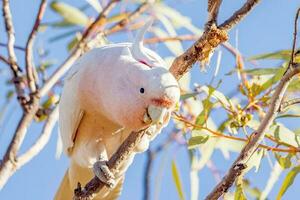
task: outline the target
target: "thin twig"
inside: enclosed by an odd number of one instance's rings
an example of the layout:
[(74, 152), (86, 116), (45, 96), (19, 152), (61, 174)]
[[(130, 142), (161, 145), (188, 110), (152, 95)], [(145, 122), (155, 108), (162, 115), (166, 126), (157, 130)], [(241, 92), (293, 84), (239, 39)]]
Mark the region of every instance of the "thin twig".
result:
[(47, 4), (47, 0), (41, 0), (41, 1), (36, 19), (35, 20), (34, 25), (29, 36), (26, 44), (25, 59), (27, 76), (27, 80), (29, 87), (30, 90), (33, 94), (36, 90), (37, 86), (38, 78), (35, 65), (34, 63), (33, 50), (34, 41), (41, 21), (44, 15), (46, 8)]
[(8, 58), (10, 66), (13, 76), (13, 80), (17, 95), (17, 97), (23, 109), (26, 110), (25, 105), (26, 107), (27, 101), (27, 97), (26, 99), (24, 90), (25, 86), (24, 82), (21, 77), (21, 70), (18, 66), (17, 62), (17, 58), (14, 49), (15, 37), (15, 33), (13, 25), (11, 13), (10, 9), (9, 0), (2, 0), (3, 4), (2, 8), (3, 12), (5, 26), (8, 39), (7, 46), (8, 54)]
[[(187, 125), (194, 127), (192, 128), (202, 129), (207, 131), (217, 137), (224, 138), (232, 140), (239, 141), (247, 143), (249, 143), (249, 139), (247, 137), (247, 139), (224, 134), (213, 130), (207, 127), (201, 126), (188, 121), (188, 120), (181, 116), (177, 114), (176, 113), (176, 117), (173, 118), (177, 120), (183, 122)], [(287, 144), (276, 140), (275, 141), (273, 137), (268, 137), (272, 139), (273, 142), (277, 143), (277, 145), (283, 145), (289, 147), (289, 149), (284, 149), (275, 147), (271, 147), (263, 144), (259, 144), (259, 147), (265, 149), (269, 151), (278, 152), (284, 152), (293, 153), (300, 152), (300, 149), (295, 147), (291, 145), (285, 145)]]
[(300, 98), (294, 98), (296, 99), (291, 99), (286, 101), (281, 104), (279, 112), (280, 111), (287, 109), (286, 108), (292, 105), (299, 104), (300, 104)]
[(128, 15), (128, 17), (122, 20), (114, 25), (108, 29), (104, 31), (104, 35), (106, 35), (122, 30), (129, 22), (133, 20), (139, 16), (149, 8), (149, 3), (145, 2), (146, 3), (142, 3), (138, 8)]
[(39, 153), (44, 147), (48, 142), (50, 138), (51, 134), (55, 124), (56, 124), (58, 117), (58, 106), (56, 106), (52, 112), (49, 115), (45, 123), (42, 131), (41, 134), (34, 144), (23, 154), (18, 157), (17, 162), (18, 167), (20, 167), (27, 163), (29, 161)]
[(41, 96), (44, 96), (57, 82), (70, 68), (74, 63), (80, 56), (82, 53), (87, 41), (88, 41), (88, 38), (94, 30), (105, 23), (105, 20), (110, 12), (120, 0), (111, 0), (107, 5), (102, 11), (94, 22), (87, 28), (77, 46), (71, 54), (61, 65), (50, 77), (46, 82), (42, 88), (41, 87), (40, 92)]
[[(25, 48), (17, 45), (14, 45), (14, 48), (21, 51), (25, 51)], [(0, 42), (0, 46), (5, 47), (7, 47), (7, 44)]]
[(252, 10), (254, 6), (260, 2), (260, 0), (247, 0), (247, 2), (238, 10), (230, 17), (224, 22), (220, 25), (217, 27), (223, 30), (228, 30), (230, 29), (237, 24)]
[(222, 0), (208, 0), (208, 19), (206, 25), (209, 26), (213, 24), (216, 24), (217, 22), (217, 18), (220, 6), (222, 2)]
[(295, 63), (295, 58), (294, 60), (296, 46), (297, 42), (298, 25), (298, 20), (300, 12), (300, 8), (298, 8), (295, 18), (294, 23), (294, 29), (293, 38), (294, 36), (293, 40), (292, 51), (291, 56), (290, 65), (294, 63)]
[(0, 60), (4, 63), (10, 66), (10, 64), (9, 60), (4, 57), (5, 56), (0, 55)]

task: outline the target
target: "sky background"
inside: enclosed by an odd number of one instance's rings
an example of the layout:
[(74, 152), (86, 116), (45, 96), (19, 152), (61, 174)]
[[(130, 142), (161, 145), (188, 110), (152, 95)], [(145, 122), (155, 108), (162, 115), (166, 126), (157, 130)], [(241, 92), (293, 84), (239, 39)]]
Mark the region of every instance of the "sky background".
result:
[[(246, 57), (279, 50), (291, 49), (294, 17), (297, 9), (300, 5), (299, 0), (274, 0), (272, 1), (263, 1), (237, 26), (230, 33), (230, 42), (235, 46), (235, 38), (238, 31), (238, 47), (241, 53)], [(55, 153), (57, 137), (57, 127), (56, 127), (49, 142), (40, 154), (14, 174), (0, 193), (0, 199), (7, 200), (23, 199), (28, 200), (42, 200), (52, 199), (68, 165), (68, 159), (63, 155), (60, 160), (55, 160)], [(154, 163), (151, 194), (153, 198), (155, 186), (160, 187), (159, 199), (179, 199), (172, 179), (171, 168), (171, 161), (175, 160), (179, 169), (186, 197), (190, 199), (189, 192), (189, 160), (186, 148), (178, 145), (172, 145), (166, 152), (159, 154)], [(24, 47), (39, 5), (38, 0), (12, 0), (11, 5), (16, 34), (16, 44)], [(136, 156), (134, 161), (127, 173), (121, 200), (136, 200), (142, 199), (143, 191), (143, 177), (145, 162), (145, 153)], [(207, 5), (205, 0), (170, 0), (165, 2), (191, 19), (194, 25), (202, 29), (207, 17), (206, 11)], [(54, 43), (49, 43), (48, 40), (61, 31), (49, 28), (43, 33), (39, 34), (36, 45), (45, 46), (52, 51), (49, 57), (55, 58), (58, 65), (68, 54), (65, 46), (69, 39)], [(20, 114), (16, 101), (7, 108), (10, 117), (5, 122), (0, 124), (0, 152), (1, 158), (5, 151), (8, 143), (12, 135), (19, 118)], [(223, 80), (223, 85), (219, 90), (227, 94), (236, 88), (231, 87), (238, 79), (224, 77), (225, 73), (229, 72), (234, 66), (235, 59), (228, 53), (224, 51), (221, 64), (221, 68), (217, 78)], [(217, 184), (209, 168), (205, 168), (199, 172), (199, 191), (201, 200)], [(192, 83), (204, 84), (209, 82), (214, 71), (215, 57), (214, 55), (210, 68), (204, 74), (196, 64), (192, 71)], [(244, 1), (224, 0), (220, 11), (219, 22), (230, 16), (232, 12), (241, 6)], [(270, 169), (265, 158), (258, 174), (250, 173), (251, 177), (255, 179), (255, 186), (263, 188), (268, 178)], [(230, 160), (225, 160), (220, 151), (215, 151), (213, 158), (214, 163), (220, 169), (220, 173), (224, 174), (237, 154), (232, 154)], [(34, 125), (28, 133), (21, 151), (26, 150), (39, 135), (38, 129), (40, 125)], [(300, 194), (298, 187), (300, 183), (300, 178), (296, 178), (295, 184), (286, 192), (284, 199), (296, 199)], [(48, 8), (43, 22), (52, 22), (59, 18)], [(167, 128), (151, 145), (152, 148), (166, 138), (171, 128)], [(6, 38), (3, 21), (0, 21), (0, 42), (6, 42)], [(172, 55), (165, 47), (159, 46), (158, 51), (162, 57)], [(272, 190), (269, 199), (274, 199), (281, 184), (280, 180)], [(117, 37), (111, 37), (112, 42), (127, 41), (131, 38)], [(4, 87), (2, 83), (7, 79), (7, 72), (1, 72), (0, 86)], [(265, 67), (272, 67), (277, 66), (278, 62), (264, 62)], [(4, 103), (4, 88), (0, 88), (0, 104)], [(23, 64), (23, 52), (17, 52), (21, 65)], [(85, 0), (76, 0), (76, 5), (85, 5)], [(162, 172), (163, 176), (161, 180), (157, 181), (157, 175)], [(5, 48), (0, 47), (0, 53), (6, 55)], [(295, 122), (289, 122), (289, 127), (296, 127)], [(184, 48), (190, 47), (191, 43), (186, 42)], [(6, 67), (0, 62), (0, 70)], [(72, 3), (74, 1), (68, 0), (64, 2)], [(249, 64), (245, 67), (254, 67)], [(281, 180), (285, 177), (283, 173)]]

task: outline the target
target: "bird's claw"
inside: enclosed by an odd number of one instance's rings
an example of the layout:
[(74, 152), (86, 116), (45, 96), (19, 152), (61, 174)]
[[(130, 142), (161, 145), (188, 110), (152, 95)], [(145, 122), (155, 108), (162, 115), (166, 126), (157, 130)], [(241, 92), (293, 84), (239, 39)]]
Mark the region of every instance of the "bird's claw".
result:
[(116, 184), (115, 178), (113, 174), (108, 167), (106, 161), (97, 161), (93, 166), (93, 170), (95, 175), (104, 183), (110, 188), (114, 188)]

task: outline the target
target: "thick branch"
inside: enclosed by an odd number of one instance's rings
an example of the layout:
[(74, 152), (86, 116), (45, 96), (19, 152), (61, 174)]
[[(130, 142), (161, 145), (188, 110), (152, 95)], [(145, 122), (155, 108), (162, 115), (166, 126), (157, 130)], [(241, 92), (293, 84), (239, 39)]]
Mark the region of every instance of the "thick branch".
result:
[[(206, 26), (206, 29), (201, 37), (184, 53), (180, 56), (175, 59), (169, 71), (174, 75), (177, 80), (181, 78), (184, 74), (190, 70), (193, 64), (198, 61), (206, 61), (214, 49), (223, 42), (225, 42), (228, 38), (226, 30), (220, 30), (214, 24), (210, 26)], [(139, 132), (130, 134), (130, 135), (119, 148), (117, 152), (110, 159), (108, 165), (112, 172), (116, 169), (118, 169), (121, 162), (127, 160), (130, 156), (132, 152), (133, 147), (140, 142), (141, 138), (145, 133), (145, 131), (141, 131)], [(92, 195), (100, 190), (104, 185), (96, 176), (85, 186), (83, 190), (80, 185), (75, 191), (74, 199), (89, 199)], [(116, 158), (119, 162), (114, 162)], [(236, 24), (237, 23), (241, 20), (237, 20)]]
[[(123, 161), (130, 157), (134, 149), (140, 142), (144, 134), (150, 134), (152, 133), (147, 133), (147, 130), (143, 130), (139, 132), (134, 132), (129, 135), (129, 136), (118, 149), (116, 153), (113, 154), (113, 155), (108, 162), (108, 166), (113, 174), (118, 168)], [(87, 183), (83, 190), (80, 187), (75, 190), (75, 195), (74, 200), (76, 200), (87, 199), (91, 197), (96, 193), (100, 191), (105, 185), (95, 176), (92, 180)]]
[(1, 163), (0, 164), (0, 189), (2, 188), (7, 181), (10, 176), (16, 171), (17, 167), (17, 153), (22, 144), (29, 126), (38, 109), (39, 103), (38, 95), (36, 95), (32, 100), (32, 105), (31, 103), (32, 108), (27, 112), (24, 112), (22, 116), (21, 120), (20, 120), (14, 135)]
[(30, 34), (27, 41), (25, 55), (26, 66), (27, 78), (28, 85), (31, 92), (35, 92), (36, 91), (37, 83), (38, 79), (36, 69), (34, 64), (33, 51), (33, 46), (36, 35), (37, 34), (40, 23), (44, 15), (46, 8), (47, 4), (47, 0), (42, 0), (40, 4), (39, 9), (34, 25)]
[(227, 32), (219, 29), (214, 25), (211, 26), (211, 27), (207, 29), (199, 39), (187, 50), (181, 55), (176, 58), (172, 64), (170, 71), (176, 78), (176, 79), (180, 79), (188, 70), (190, 70), (193, 64), (198, 61), (204, 61), (210, 58), (209, 57), (209, 56), (217, 46), (224, 42), (228, 39)]

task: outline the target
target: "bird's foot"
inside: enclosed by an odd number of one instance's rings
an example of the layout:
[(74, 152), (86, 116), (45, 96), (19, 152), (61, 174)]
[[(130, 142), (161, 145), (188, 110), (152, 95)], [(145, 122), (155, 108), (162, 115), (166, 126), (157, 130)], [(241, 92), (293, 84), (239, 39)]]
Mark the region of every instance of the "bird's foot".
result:
[(104, 183), (110, 188), (114, 188), (116, 184), (115, 178), (113, 174), (110, 170), (107, 165), (107, 161), (99, 160), (93, 166), (93, 170), (95, 175)]

